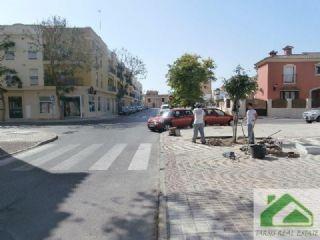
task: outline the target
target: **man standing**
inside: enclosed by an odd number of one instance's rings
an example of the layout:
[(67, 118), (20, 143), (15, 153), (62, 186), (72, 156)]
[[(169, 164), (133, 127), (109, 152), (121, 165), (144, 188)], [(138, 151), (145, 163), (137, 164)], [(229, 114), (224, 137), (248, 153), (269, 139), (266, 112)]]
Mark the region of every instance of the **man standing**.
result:
[(204, 133), (204, 117), (205, 113), (203, 109), (202, 109), (200, 104), (197, 104), (195, 109), (193, 111), (194, 117), (194, 121), (193, 126), (194, 130), (192, 142), (196, 143), (196, 140), (198, 135), (198, 131), (200, 132), (201, 138), (201, 143), (204, 144), (206, 143)]
[(249, 144), (254, 144), (255, 142), (254, 133), (254, 129), (255, 123), (257, 119), (258, 116), (256, 111), (257, 110), (253, 109), (253, 105), (252, 103), (248, 103), (248, 109), (246, 115), (248, 131), (248, 134)]

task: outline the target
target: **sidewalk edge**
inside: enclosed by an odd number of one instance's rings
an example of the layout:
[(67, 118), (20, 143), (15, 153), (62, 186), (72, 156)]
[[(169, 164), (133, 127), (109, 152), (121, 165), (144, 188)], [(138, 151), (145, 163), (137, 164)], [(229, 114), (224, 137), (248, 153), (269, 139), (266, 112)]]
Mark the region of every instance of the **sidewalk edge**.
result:
[(157, 240), (167, 240), (169, 239), (169, 235), (167, 219), (167, 199), (165, 185), (165, 159), (164, 159), (161, 147), (162, 143), (161, 142), (162, 137), (160, 134), (160, 143), (159, 172), (159, 183), (160, 187), (159, 198), (159, 215), (158, 236)]
[(0, 157), (0, 160), (4, 159), (11, 156), (22, 152), (27, 151), (32, 149), (49, 143), (57, 140), (58, 139), (58, 135), (56, 135), (52, 137), (43, 141), (39, 142), (32, 146), (28, 147), (27, 148), (16, 151), (9, 154), (9, 153)]

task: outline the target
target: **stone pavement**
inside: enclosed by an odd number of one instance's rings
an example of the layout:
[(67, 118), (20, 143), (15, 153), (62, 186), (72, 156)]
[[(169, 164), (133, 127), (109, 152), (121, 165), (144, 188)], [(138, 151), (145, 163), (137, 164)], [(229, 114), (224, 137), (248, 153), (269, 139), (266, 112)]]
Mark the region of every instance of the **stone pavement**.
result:
[[(170, 240), (191, 239), (253, 239), (253, 188), (318, 188), (320, 184), (320, 155), (306, 155), (295, 159), (268, 157), (265, 161), (253, 159), (241, 152), (238, 148), (224, 147), (216, 147), (191, 143), (190, 138), (193, 129), (181, 130), (182, 137), (170, 137), (165, 133), (161, 134), (161, 157), (165, 162), (165, 193), (167, 197), (167, 220), (169, 228)], [(280, 128), (284, 131), (279, 136), (288, 138), (289, 133), (295, 137), (302, 137), (307, 131), (312, 132), (310, 125), (318, 129), (320, 124), (308, 125), (302, 123), (305, 128), (297, 128), (298, 123), (280, 124), (264, 129), (264, 134), (268, 135)], [(224, 135), (231, 131), (231, 127), (207, 127), (206, 132)], [(222, 153), (229, 150), (235, 151), (239, 158), (235, 161), (223, 157)], [(258, 128), (263, 127), (263, 122), (256, 126), (259, 136)], [(314, 136), (319, 135), (319, 130)], [(296, 131), (290, 133), (294, 129)]]
[(0, 159), (12, 154), (20, 152), (48, 142), (53, 141), (57, 139), (57, 135), (51, 132), (45, 131), (39, 128), (33, 128), (11, 127), (0, 127)]

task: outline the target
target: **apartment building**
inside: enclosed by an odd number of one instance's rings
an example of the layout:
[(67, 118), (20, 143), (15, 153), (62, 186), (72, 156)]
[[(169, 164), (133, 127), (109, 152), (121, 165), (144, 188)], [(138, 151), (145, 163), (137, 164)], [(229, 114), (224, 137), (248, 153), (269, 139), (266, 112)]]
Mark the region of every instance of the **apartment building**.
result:
[[(134, 80), (134, 86), (132, 80), (126, 79), (125, 68), (123, 64), (119, 62), (115, 54), (109, 50), (107, 46), (104, 42), (90, 27), (85, 28), (79, 28), (79, 32), (92, 59), (88, 70), (79, 70), (73, 75), (75, 77), (62, 79), (65, 84), (73, 86), (73, 90), (64, 95), (63, 110), (64, 117), (77, 118), (85, 118), (109, 116), (117, 114), (119, 105), (130, 105), (137, 101), (136, 95), (130, 92), (129, 89), (139, 89), (140, 95), (142, 91), (141, 82)], [(7, 37), (15, 43), (15, 47), (8, 50), (5, 54), (5, 58), (2, 64), (7, 67), (16, 70), (18, 76), (21, 80), (21, 84), (14, 86), (3, 84), (4, 91), (6, 91), (3, 104), (3, 108), (0, 112), (5, 120), (16, 119), (58, 119), (60, 115), (58, 110), (57, 101), (56, 88), (47, 78), (48, 61), (45, 57), (45, 52), (40, 48), (36, 48), (35, 40), (42, 42), (42, 38), (36, 30), (36, 26), (19, 24), (5, 26), (0, 26), (0, 41)], [(117, 93), (120, 86), (126, 82), (130, 82), (128, 89), (120, 104), (117, 100)], [(7, 81), (12, 75), (3, 76), (2, 83), (5, 77)]]
[(159, 94), (159, 92), (154, 90), (148, 90), (144, 96), (144, 105), (150, 108), (160, 108), (162, 104), (168, 104), (169, 102), (169, 95), (167, 94)]

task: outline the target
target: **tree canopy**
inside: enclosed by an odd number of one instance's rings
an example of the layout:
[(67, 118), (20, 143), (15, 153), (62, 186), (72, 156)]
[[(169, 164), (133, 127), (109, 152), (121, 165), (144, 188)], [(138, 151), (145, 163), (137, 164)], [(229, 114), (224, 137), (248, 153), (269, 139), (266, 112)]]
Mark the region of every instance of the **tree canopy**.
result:
[(236, 142), (237, 138), (237, 126), (238, 122), (239, 102), (240, 100), (245, 99), (252, 94), (256, 92), (258, 85), (255, 79), (249, 77), (240, 65), (236, 68), (235, 73), (234, 77), (233, 75), (230, 79), (224, 81), (224, 88), (231, 100), (233, 100), (233, 111), (234, 115), (233, 134), (233, 141)]
[(186, 53), (179, 58), (171, 65), (169, 65), (169, 69), (166, 76), (168, 85), (172, 89), (173, 101), (174, 105), (189, 106), (193, 106), (197, 102), (202, 101), (203, 94), (201, 90), (201, 85), (206, 83), (209, 81), (215, 80), (214, 70), (216, 66), (213, 60), (209, 58), (205, 59), (201, 58), (199, 55)]

